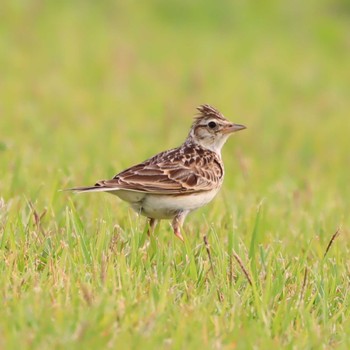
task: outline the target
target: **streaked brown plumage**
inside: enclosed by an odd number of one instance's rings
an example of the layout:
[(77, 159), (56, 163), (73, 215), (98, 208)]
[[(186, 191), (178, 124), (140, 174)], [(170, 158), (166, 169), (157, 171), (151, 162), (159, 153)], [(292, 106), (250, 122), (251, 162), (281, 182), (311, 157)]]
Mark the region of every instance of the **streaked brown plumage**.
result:
[(131, 167), (117, 174), (113, 179), (98, 181), (94, 186), (73, 188), (74, 192), (87, 192), (100, 191), (112, 193), (131, 204), (136, 211), (150, 219), (150, 228), (148, 232), (152, 231), (158, 219), (173, 219), (172, 224), (175, 235), (184, 240), (179, 229), (188, 213), (210, 202), (220, 189), (224, 176), (224, 167), (221, 157), (221, 148), (231, 133), (245, 128), (245, 126), (231, 123), (216, 109), (208, 105), (202, 105), (198, 107), (199, 114), (195, 118), (188, 136), (186, 140), (180, 147), (162, 152), (139, 164)]

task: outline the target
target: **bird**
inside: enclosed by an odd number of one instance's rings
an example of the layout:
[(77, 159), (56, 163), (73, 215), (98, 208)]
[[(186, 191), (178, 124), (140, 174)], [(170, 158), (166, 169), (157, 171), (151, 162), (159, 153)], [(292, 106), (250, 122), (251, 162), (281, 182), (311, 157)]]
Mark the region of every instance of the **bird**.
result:
[(106, 192), (117, 196), (122, 200), (129, 203), (136, 212), (149, 218), (147, 233), (150, 237), (160, 219), (172, 219), (171, 225), (175, 236), (184, 241), (181, 231), (184, 220), (189, 213), (209, 203), (218, 193), (222, 185), (224, 177), (224, 165), (221, 155), (222, 148), (229, 136), (238, 131), (246, 129), (246, 126), (230, 122), (215, 108), (206, 103), (197, 107), (198, 112), (195, 116), (187, 138), (181, 146), (161, 152), (139, 164), (130, 167), (116, 175), (112, 179), (98, 181), (92, 186), (71, 188), (67, 190), (79, 193), (88, 192)]

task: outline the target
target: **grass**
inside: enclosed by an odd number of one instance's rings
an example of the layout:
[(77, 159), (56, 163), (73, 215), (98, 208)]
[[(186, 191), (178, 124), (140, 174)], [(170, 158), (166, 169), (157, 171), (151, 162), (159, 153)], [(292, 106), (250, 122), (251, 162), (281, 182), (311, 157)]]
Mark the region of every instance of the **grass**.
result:
[[(250, 3), (169, 1), (165, 3), (154, 0), (147, 5), (130, 2), (7, 2), (1, 11), (0, 70), (0, 272), (0, 347), (8, 349), (193, 348), (213, 349), (287, 348), (294, 349), (349, 348), (349, 214), (350, 209), (348, 116), (350, 79), (349, 8), (345, 1), (278, 2), (268, 1), (262, 5)], [(248, 129), (230, 140), (223, 151), (227, 175), (222, 191), (214, 202), (189, 216), (185, 224), (185, 245), (176, 239), (165, 221), (158, 227), (154, 236), (148, 239), (144, 230), (145, 221), (117, 199), (104, 194), (76, 195), (59, 192), (62, 188), (88, 184), (111, 175), (162, 150), (178, 145), (186, 136), (194, 109), (200, 103), (212, 103), (233, 121), (247, 125)]]

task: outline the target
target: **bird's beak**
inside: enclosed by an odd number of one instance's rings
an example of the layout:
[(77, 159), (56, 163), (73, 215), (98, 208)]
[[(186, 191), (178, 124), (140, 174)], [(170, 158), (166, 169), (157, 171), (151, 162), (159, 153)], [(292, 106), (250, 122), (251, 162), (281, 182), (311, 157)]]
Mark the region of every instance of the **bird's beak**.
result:
[(239, 124), (235, 124), (233, 123), (228, 125), (223, 129), (223, 133), (226, 134), (236, 132), (241, 130), (246, 129), (246, 126)]

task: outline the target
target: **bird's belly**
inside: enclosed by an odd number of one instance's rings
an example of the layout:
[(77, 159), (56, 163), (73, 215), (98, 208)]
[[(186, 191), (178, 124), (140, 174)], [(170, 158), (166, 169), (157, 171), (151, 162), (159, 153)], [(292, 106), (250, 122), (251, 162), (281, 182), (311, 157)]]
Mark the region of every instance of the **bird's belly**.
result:
[(210, 202), (214, 198), (218, 191), (219, 190), (213, 191), (208, 191), (187, 195), (165, 195), (147, 194), (142, 202), (141, 208), (138, 209), (141, 214), (151, 218), (160, 219), (167, 219), (172, 218), (180, 212), (183, 211), (192, 211)]
[(121, 199), (131, 204), (131, 205), (135, 205), (142, 202), (146, 196), (146, 193), (142, 192), (131, 191), (125, 190), (116, 190), (118, 191), (108, 192), (117, 196)]

